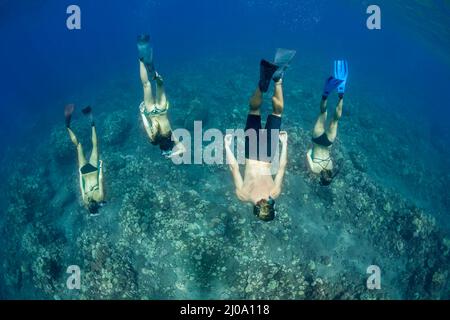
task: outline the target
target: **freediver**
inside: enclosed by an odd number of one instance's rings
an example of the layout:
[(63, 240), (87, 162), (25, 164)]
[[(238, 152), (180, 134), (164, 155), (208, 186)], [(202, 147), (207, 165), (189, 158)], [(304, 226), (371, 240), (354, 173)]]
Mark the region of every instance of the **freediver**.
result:
[[(263, 59), (260, 64), (260, 81), (250, 100), (245, 130), (246, 134), (245, 143), (245, 173), (243, 179), (240, 172), (239, 165), (231, 149), (233, 135), (226, 135), (225, 140), (225, 146), (227, 159), (233, 178), (236, 194), (239, 200), (253, 204), (253, 214), (262, 221), (273, 221), (276, 215), (275, 200), (280, 195), (287, 162), (287, 151), (288, 139), (287, 132), (280, 131), (284, 106), (283, 87), (283, 77), (285, 72), (296, 53), (294, 50), (278, 49), (273, 63)], [(263, 94), (268, 91), (272, 79), (274, 83), (274, 91), (272, 99), (272, 114), (268, 115), (264, 131), (261, 122), (261, 106), (263, 102)], [(272, 163), (278, 147), (278, 140), (282, 143), (278, 171), (274, 178), (272, 174)], [(252, 131), (255, 139), (251, 140)]]
[(67, 130), (71, 140), (77, 149), (79, 179), (80, 187), (83, 203), (90, 213), (92, 215), (99, 215), (99, 210), (105, 203), (105, 197), (103, 183), (103, 162), (99, 158), (98, 145), (98, 141), (95, 124), (92, 114), (92, 108), (88, 106), (82, 110), (83, 114), (89, 117), (91, 122), (91, 126), (92, 152), (89, 161), (86, 160), (82, 145), (78, 140), (71, 128), (71, 120), (74, 109), (74, 104), (70, 104), (65, 107), (65, 121)]
[[(306, 158), (307, 168), (313, 173), (320, 176), (320, 185), (325, 186), (330, 185), (334, 178), (338, 173), (339, 169), (334, 168), (330, 153), (333, 144), (337, 135), (338, 123), (342, 115), (344, 96), (348, 75), (348, 63), (344, 60), (338, 60), (334, 62), (334, 77), (332, 76), (326, 80), (320, 106), (320, 113), (313, 129), (312, 134), (312, 140), (313, 146), (307, 151)], [(327, 115), (327, 103), (329, 95), (337, 89), (338, 95), (338, 101), (334, 115), (327, 129), (326, 127)]]
[[(138, 37), (137, 47), (138, 47), (140, 66), (140, 76), (144, 93), (144, 99), (139, 108), (144, 127), (153, 145), (158, 145), (163, 156), (170, 158), (181, 154), (185, 152), (184, 146), (172, 135), (172, 131), (168, 116), (169, 102), (166, 96), (163, 79), (161, 75), (155, 70), (153, 59), (153, 49), (150, 43), (150, 36), (143, 34)], [(154, 97), (152, 93), (152, 85), (151, 81), (156, 81), (156, 96)]]

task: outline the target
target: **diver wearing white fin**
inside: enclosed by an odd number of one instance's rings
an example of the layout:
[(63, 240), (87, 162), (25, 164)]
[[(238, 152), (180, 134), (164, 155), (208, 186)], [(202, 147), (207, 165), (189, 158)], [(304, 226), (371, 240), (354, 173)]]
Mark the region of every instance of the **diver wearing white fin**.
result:
[[(144, 99), (139, 108), (144, 127), (153, 145), (159, 145), (161, 152), (165, 157), (170, 158), (181, 154), (185, 152), (184, 146), (172, 135), (172, 131), (168, 117), (169, 103), (166, 96), (162, 76), (155, 71), (153, 60), (153, 51), (150, 44), (150, 37), (147, 35), (142, 35), (138, 37), (138, 46), (140, 65), (140, 76), (143, 87), (144, 95)], [(156, 97), (154, 98), (152, 92), (152, 86), (151, 81), (156, 81)]]

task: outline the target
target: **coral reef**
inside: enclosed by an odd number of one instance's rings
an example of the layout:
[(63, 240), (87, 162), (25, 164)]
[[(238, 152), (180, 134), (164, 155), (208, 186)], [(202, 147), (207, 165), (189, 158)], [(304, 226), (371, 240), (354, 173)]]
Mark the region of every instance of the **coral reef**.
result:
[(110, 146), (121, 145), (126, 141), (128, 137), (128, 133), (131, 128), (131, 123), (129, 119), (128, 115), (126, 111), (116, 111), (107, 114), (103, 120), (101, 126), (103, 128), (107, 128), (107, 130), (103, 130), (100, 138), (103, 143)]
[[(52, 133), (39, 141), (39, 147), (30, 162), (18, 161), (10, 163), (4, 185), (5, 193), (2, 256), (1, 295), (10, 298), (67, 299), (432, 299), (450, 299), (450, 237), (439, 214), (450, 202), (441, 186), (448, 181), (448, 175), (439, 176), (419, 161), (408, 161), (411, 143), (398, 135), (387, 132), (391, 119), (384, 126), (372, 124), (379, 116), (369, 112), (362, 98), (355, 97), (344, 108), (345, 112), (332, 158), (343, 168), (330, 187), (321, 187), (305, 168), (304, 153), (310, 143), (310, 129), (319, 111), (312, 84), (290, 87), (287, 79), (286, 99), (287, 103), (283, 125), (289, 133), (289, 163), (282, 195), (277, 201), (277, 216), (274, 222), (264, 223), (254, 218), (251, 207), (240, 203), (235, 196), (227, 166), (175, 166), (151, 145), (138, 123), (137, 106), (141, 98), (119, 90), (114, 106), (133, 106), (120, 109), (109, 106), (111, 92), (117, 92), (115, 81), (98, 98), (96, 116), (105, 174), (107, 202), (99, 217), (90, 217), (80, 204), (75, 150), (62, 126), (47, 130)], [(233, 74), (233, 82), (216, 81), (185, 67), (173, 77), (170, 115), (181, 127), (198, 118), (219, 129), (240, 128), (244, 125), (247, 96), (223, 96), (226, 91), (251, 93), (252, 88), (251, 70), (241, 69), (242, 73)], [(374, 264), (380, 266), (382, 273), (382, 290), (367, 290), (367, 267)], [(77, 264), (81, 271), (81, 290), (68, 290), (66, 268)], [(434, 205), (422, 205), (408, 197), (410, 181), (417, 190), (441, 190), (421, 197)], [(76, 119), (73, 128), (87, 147), (90, 137), (89, 125)], [(216, 73), (231, 78), (229, 65), (217, 65)], [(194, 89), (196, 84), (212, 82), (199, 96)], [(404, 129), (409, 128), (404, 120), (393, 115), (392, 122)], [(394, 170), (400, 176), (391, 184), (386, 177)], [(194, 75), (188, 85), (182, 76), (187, 73)], [(302, 113), (297, 112), (297, 105), (302, 105)]]

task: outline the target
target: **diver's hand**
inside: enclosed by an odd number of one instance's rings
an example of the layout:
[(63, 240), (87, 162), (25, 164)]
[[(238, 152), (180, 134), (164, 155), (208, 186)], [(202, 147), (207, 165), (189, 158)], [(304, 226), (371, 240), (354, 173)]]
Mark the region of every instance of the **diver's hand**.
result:
[(165, 156), (167, 159), (171, 159), (175, 157), (183, 154), (186, 152), (186, 148), (184, 146), (180, 141), (171, 152), (165, 155)]
[(279, 135), (279, 139), (283, 145), (287, 145), (288, 135), (286, 131), (281, 131)]
[(233, 136), (232, 134), (227, 134), (224, 139), (225, 145), (225, 147), (230, 147), (232, 142)]

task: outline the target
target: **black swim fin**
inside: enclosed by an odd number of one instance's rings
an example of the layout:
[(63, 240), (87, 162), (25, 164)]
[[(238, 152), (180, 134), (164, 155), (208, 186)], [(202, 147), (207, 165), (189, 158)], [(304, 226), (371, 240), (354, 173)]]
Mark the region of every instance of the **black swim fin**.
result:
[(85, 115), (87, 115), (91, 114), (92, 110), (93, 109), (89, 106), (86, 107), (82, 109), (82, 113)]
[(72, 115), (75, 107), (74, 104), (69, 104), (65, 106), (64, 114), (65, 116), (65, 123), (67, 128), (70, 128), (71, 120)]
[(155, 75), (155, 70), (153, 60), (153, 49), (150, 43), (150, 36), (146, 34), (141, 34), (143, 35), (138, 36), (137, 45), (139, 56), (139, 60), (145, 65), (148, 75), (149, 79), (154, 79)]
[(92, 107), (90, 106), (88, 106), (82, 109), (82, 113), (86, 116), (88, 116), (90, 120), (92, 126), (95, 126), (94, 119), (93, 121)]
[(259, 88), (261, 92), (267, 92), (272, 78), (274, 74), (279, 68), (279, 67), (263, 59), (260, 64), (260, 73)]

